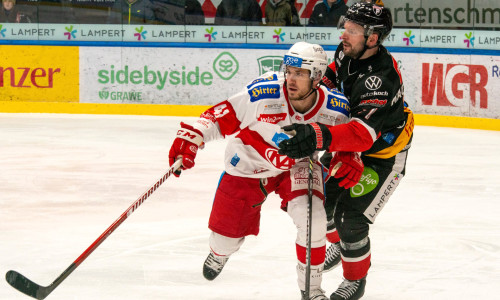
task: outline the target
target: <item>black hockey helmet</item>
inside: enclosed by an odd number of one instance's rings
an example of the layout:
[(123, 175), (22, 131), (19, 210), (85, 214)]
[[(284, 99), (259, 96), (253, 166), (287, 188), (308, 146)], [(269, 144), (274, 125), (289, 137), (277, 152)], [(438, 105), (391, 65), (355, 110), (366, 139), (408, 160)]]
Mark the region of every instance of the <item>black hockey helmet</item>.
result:
[(393, 26), (392, 16), (390, 10), (382, 6), (379, 6), (373, 3), (354, 3), (348, 10), (345, 16), (342, 16), (338, 24), (339, 29), (344, 28), (345, 21), (351, 21), (360, 25), (364, 28), (364, 34), (366, 38), (373, 33), (378, 33), (379, 37), (377, 45), (381, 44), (391, 31)]

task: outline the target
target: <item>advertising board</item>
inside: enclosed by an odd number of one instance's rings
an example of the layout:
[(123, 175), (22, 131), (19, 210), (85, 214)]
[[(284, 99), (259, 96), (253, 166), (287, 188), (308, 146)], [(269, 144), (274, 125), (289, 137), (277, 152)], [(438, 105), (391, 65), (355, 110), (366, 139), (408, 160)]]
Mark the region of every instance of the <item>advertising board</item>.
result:
[[(213, 105), (236, 93), (249, 82), (268, 71), (277, 71), (286, 50), (254, 49), (145, 48), (105, 48), (81, 47), (80, 54), (81, 85), (80, 92), (80, 103), (135, 103), (160, 104)], [(415, 113), (492, 118), (500, 119), (500, 102), (495, 100), (494, 95), (500, 94), (500, 58), (495, 56), (400, 53), (393, 53), (400, 67), (405, 85), (405, 98)], [(334, 54), (333, 50), (327, 52), (330, 61)]]
[(0, 98), (4, 101), (13, 101), (78, 102), (79, 98), (79, 70), (78, 59), (79, 51), (78, 47), (29, 46), (6, 46), (0, 45), (0, 51), (2, 54), (0, 57)]

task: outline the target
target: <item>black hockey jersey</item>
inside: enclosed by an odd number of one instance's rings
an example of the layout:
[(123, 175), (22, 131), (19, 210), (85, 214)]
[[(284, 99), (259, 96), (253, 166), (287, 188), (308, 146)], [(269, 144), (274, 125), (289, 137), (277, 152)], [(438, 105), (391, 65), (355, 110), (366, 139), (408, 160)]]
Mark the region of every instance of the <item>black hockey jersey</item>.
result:
[(414, 125), (412, 112), (404, 101), (404, 87), (402, 78), (396, 61), (384, 46), (380, 46), (376, 54), (366, 59), (357, 60), (345, 55), (343, 51), (343, 47), (341, 43), (336, 51), (334, 60), (327, 69), (323, 82), (326, 86), (338, 89), (345, 94), (350, 103), (351, 109), (351, 120), (357, 121), (366, 128), (372, 137), (373, 145), (361, 154), (383, 159), (392, 157), (401, 151), (408, 148), (411, 140)]

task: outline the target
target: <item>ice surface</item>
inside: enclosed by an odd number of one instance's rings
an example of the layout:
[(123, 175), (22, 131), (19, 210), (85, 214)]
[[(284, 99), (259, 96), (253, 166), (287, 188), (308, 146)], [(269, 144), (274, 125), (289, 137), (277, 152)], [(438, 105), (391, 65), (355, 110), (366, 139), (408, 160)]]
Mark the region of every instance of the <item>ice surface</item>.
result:
[[(0, 274), (13, 268), (39, 284), (48, 285), (60, 274), (151, 185), (157, 181), (168, 168), (168, 151), (180, 121), (193, 118), (131, 116), (43, 114), (0, 114)], [(417, 126), (407, 166), (407, 175), (371, 228), (372, 260), (364, 299), (396, 300), (447, 299), (495, 299), (500, 281), (500, 173), (500, 132)], [(295, 269), (295, 228), (288, 216), (279, 209), (279, 199), (272, 194), (263, 206), (260, 236), (248, 238), (238, 253), (232, 256), (221, 275), (211, 283), (202, 277), (202, 265), (209, 251), (207, 224), (214, 192), (223, 166), (224, 141), (208, 143), (198, 155), (195, 168), (184, 172), (180, 178), (171, 177), (136, 211), (49, 296), (48, 300), (95, 299), (169, 299), (299, 299)], [(329, 296), (343, 279), (339, 268), (325, 274), (323, 284)], [(9, 286), (5, 280), (0, 280), (0, 300), (30, 299)]]

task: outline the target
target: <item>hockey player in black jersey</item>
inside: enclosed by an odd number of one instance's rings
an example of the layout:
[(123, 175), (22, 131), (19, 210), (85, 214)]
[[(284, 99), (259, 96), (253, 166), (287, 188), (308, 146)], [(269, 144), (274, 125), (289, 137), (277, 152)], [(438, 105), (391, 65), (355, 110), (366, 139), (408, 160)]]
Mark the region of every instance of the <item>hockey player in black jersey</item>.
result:
[[(380, 212), (405, 174), (406, 161), (412, 138), (414, 124), (413, 115), (404, 100), (404, 92), (403, 81), (396, 61), (381, 43), (389, 34), (392, 28), (392, 18), (389, 9), (370, 3), (356, 3), (350, 7), (346, 14), (339, 22), (339, 28), (343, 30), (342, 42), (337, 48), (334, 59), (327, 70), (322, 82), (329, 87), (339, 89), (349, 99), (351, 110), (351, 119), (349, 123), (331, 127), (320, 125), (321, 130), (314, 130), (314, 126), (307, 124), (293, 124), (284, 130), (296, 130), (296, 136), (280, 144), (280, 152), (294, 158), (307, 156), (320, 145), (328, 152), (320, 159), (332, 171), (342, 163), (336, 174), (326, 183), (326, 207), (328, 219), (328, 230), (327, 239), (331, 244), (326, 252), (325, 270), (331, 269), (342, 262), (344, 281), (331, 296), (330, 300), (349, 299), (360, 299), (364, 294), (367, 273), (371, 265), (371, 255), (369, 233), (369, 225), (373, 223)], [(348, 151), (361, 153), (362, 162), (356, 164), (354, 160), (345, 159)]]

